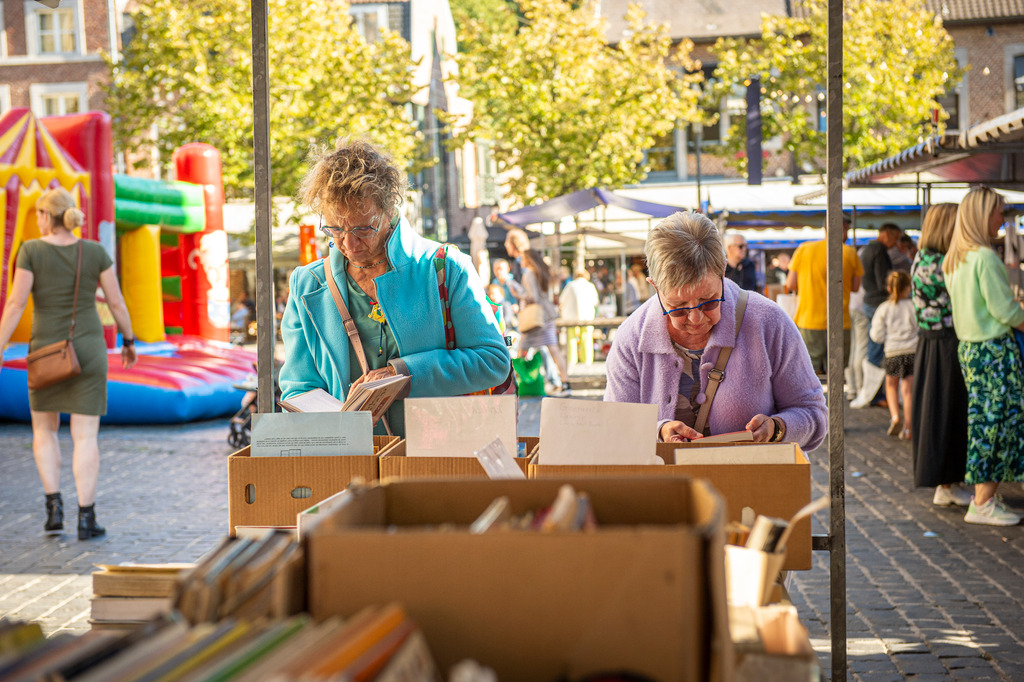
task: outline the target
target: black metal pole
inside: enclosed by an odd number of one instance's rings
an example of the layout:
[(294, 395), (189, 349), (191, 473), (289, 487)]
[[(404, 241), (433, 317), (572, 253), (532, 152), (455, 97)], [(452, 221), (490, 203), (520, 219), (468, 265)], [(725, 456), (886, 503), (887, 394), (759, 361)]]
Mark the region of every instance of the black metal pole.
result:
[(843, 264), (842, 254), (843, 232), (842, 198), (843, 158), (842, 94), (843, 88), (843, 0), (828, 0), (827, 28), (827, 192), (827, 279), (828, 375), (827, 400), (829, 411), (828, 441), (830, 482), (830, 612), (832, 680), (845, 680), (847, 675), (846, 629), (846, 575), (844, 421), (843, 322)]
[(271, 226), (271, 184), (269, 107), (268, 0), (251, 0), (252, 34), (255, 207), (257, 354), (257, 399), (259, 412), (266, 413), (275, 411), (274, 371), (275, 319)]

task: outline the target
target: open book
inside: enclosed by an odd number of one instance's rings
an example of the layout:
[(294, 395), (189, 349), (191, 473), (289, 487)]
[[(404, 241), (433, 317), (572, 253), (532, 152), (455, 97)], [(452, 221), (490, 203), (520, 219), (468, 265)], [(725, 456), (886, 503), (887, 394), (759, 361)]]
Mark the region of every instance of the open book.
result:
[(409, 376), (397, 375), (362, 383), (350, 389), (346, 400), (342, 402), (322, 389), (317, 388), (278, 402), (280, 406), (288, 412), (307, 412), (368, 411), (372, 413), (372, 420), (375, 425), (403, 390), (410, 380)]

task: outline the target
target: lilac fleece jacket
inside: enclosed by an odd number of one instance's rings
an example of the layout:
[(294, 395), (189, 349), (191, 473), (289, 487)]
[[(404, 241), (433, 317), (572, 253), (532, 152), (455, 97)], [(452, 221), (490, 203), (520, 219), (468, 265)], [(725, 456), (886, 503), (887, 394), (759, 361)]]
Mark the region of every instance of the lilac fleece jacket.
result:
[[(751, 292), (739, 335), (710, 411), (709, 424), (711, 434), (741, 431), (756, 413), (779, 417), (786, 423), (786, 441), (798, 443), (804, 450), (814, 449), (824, 440), (827, 430), (827, 408), (821, 385), (813, 370), (806, 348), (794, 323), (778, 305), (758, 294)], [(657, 297), (652, 297), (626, 320), (617, 332), (607, 362), (606, 401), (657, 404), (659, 409), (659, 427), (675, 417), (682, 363), (673, 348)], [(735, 334), (735, 308), (740, 287), (726, 278), (721, 319), (713, 328), (702, 357), (700, 369), (701, 392), (696, 399), (703, 404), (710, 370), (715, 367), (721, 347), (733, 345)]]

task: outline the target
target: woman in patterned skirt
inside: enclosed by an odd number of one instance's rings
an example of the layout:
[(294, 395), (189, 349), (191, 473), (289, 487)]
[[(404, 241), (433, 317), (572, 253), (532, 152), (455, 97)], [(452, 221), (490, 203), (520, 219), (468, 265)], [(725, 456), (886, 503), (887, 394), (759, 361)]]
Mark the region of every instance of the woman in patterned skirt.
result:
[(974, 494), (965, 517), (967, 523), (1002, 526), (1017, 525), (1022, 515), (1008, 508), (996, 492), (1001, 481), (1024, 481), (1024, 384), (1024, 361), (1013, 334), (1013, 328), (1024, 330), (1024, 311), (1014, 298), (1004, 264), (991, 246), (1003, 221), (1004, 198), (987, 187), (979, 187), (968, 193), (958, 209), (952, 241), (943, 266), (952, 305), (954, 327), (959, 338), (958, 354), (968, 394), (968, 441), (965, 482), (974, 485)]

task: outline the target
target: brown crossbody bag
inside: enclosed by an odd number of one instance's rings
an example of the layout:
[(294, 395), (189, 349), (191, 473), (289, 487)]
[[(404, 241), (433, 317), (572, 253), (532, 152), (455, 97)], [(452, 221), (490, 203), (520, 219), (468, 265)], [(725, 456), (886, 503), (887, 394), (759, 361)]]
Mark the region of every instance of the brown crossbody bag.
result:
[(43, 389), (77, 376), (81, 373), (81, 368), (74, 349), (73, 342), (81, 268), (82, 252), (82, 244), (79, 238), (78, 248), (73, 310), (68, 338), (42, 347), (28, 354), (26, 358), (28, 375), (28, 388), (34, 390)]

